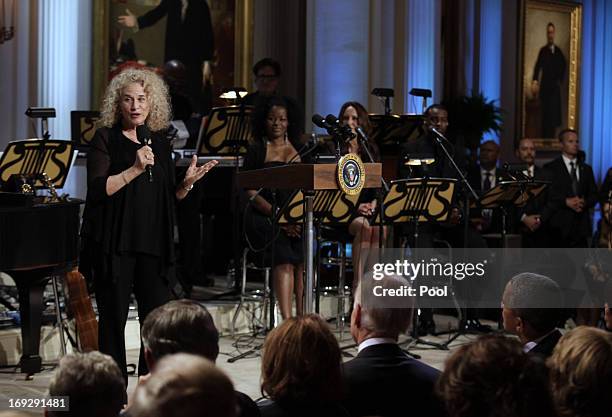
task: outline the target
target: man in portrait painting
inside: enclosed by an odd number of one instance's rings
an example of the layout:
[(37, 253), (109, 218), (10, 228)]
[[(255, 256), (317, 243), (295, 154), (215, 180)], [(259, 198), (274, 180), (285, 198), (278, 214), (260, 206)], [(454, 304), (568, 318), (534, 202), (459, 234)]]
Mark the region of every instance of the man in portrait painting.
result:
[(561, 86), (564, 80), (566, 71), (566, 59), (560, 48), (554, 43), (555, 37), (555, 25), (550, 21), (547, 26), (547, 44), (540, 49), (533, 73), (532, 82), (532, 92), (539, 97), (541, 109), (541, 137), (546, 138), (552, 138), (556, 136), (555, 129), (562, 125), (562, 115)]

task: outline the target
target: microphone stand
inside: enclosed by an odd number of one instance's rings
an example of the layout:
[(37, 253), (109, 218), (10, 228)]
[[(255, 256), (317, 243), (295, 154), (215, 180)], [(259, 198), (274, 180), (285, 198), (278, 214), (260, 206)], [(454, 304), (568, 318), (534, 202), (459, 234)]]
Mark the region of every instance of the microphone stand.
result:
[[(442, 151), (445, 156), (459, 177), (460, 181), (463, 186), (464, 210), (463, 208), (464, 224), (464, 235), (463, 242), (464, 258), (467, 254), (470, 207), (470, 195), (477, 203), (479, 200), (478, 195), (468, 181), (466, 177), (460, 169), (442, 142), (449, 140), (434, 128), (432, 128), (431, 131), (434, 137), (434, 141)], [(461, 316), (460, 318), (459, 327), (456, 334), (443, 345), (448, 346), (453, 341), (462, 334), (466, 334), (467, 318), (465, 323), (461, 323)], [(436, 335), (443, 334), (444, 333), (439, 333)]]
[[(384, 197), (381, 191), (379, 189), (378, 195), (380, 210), (380, 223), (379, 240), (379, 263), (382, 259), (383, 238), (385, 221), (384, 216), (385, 216), (384, 203)], [(370, 162), (375, 163), (375, 161), (371, 152), (367, 145), (368, 142), (365, 136), (359, 133), (358, 132), (357, 137), (361, 148), (365, 150)], [(385, 180), (381, 174), (381, 183), (384, 189), (386, 196), (390, 189), (388, 184)]]
[(446, 158), (451, 164), (454, 170), (457, 174), (463, 187), (464, 205), (464, 256), (467, 251), (467, 240), (469, 225), (469, 220), (470, 208), (469, 201), (470, 195), (478, 202), (478, 195), (469, 183), (466, 177), (456, 163), (444, 145), (442, 140), (448, 141), (444, 135), (443, 135), (435, 129), (431, 129), (435, 142), (442, 151)]

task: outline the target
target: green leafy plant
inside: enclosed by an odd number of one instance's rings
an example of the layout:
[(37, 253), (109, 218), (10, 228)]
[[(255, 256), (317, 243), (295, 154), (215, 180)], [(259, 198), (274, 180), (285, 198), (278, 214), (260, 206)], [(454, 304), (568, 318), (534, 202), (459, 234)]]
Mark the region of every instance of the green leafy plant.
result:
[(489, 100), (480, 92), (473, 92), (471, 96), (461, 96), (444, 103), (449, 110), (449, 132), (450, 136), (458, 139), (462, 138), (465, 146), (473, 152), (478, 148), (484, 135), (489, 132), (497, 134), (501, 132), (503, 124), (503, 113), (501, 108), (495, 104), (495, 100)]

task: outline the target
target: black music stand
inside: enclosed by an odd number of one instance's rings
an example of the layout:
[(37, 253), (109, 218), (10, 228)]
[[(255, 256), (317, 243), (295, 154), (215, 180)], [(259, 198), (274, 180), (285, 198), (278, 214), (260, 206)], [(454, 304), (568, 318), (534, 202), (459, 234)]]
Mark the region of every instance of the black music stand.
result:
[(88, 150), (96, 130), (96, 123), (100, 118), (100, 111), (71, 111), (70, 115), (71, 125), (71, 140), (79, 150), (84, 151)]
[(406, 114), (398, 115), (370, 114), (369, 119), (371, 126), (371, 131), (370, 140), (378, 144), (379, 147), (383, 148), (388, 146), (399, 145), (409, 140), (414, 139), (420, 135), (420, 129), (423, 124), (424, 118), (422, 115), (410, 115)]
[(42, 174), (48, 174), (49, 182), (54, 188), (62, 188), (65, 184), (70, 168), (74, 162), (76, 155), (73, 143), (65, 140), (47, 139), (27, 139), (29, 140), (10, 141), (0, 159), (0, 184), (7, 184), (12, 176), (22, 176), (31, 179), (34, 188), (39, 189), (49, 188), (42, 178)]
[[(456, 180), (450, 179), (425, 177), (421, 178), (393, 181), (385, 202), (385, 211), (378, 216), (379, 221), (391, 223), (411, 223), (414, 229), (413, 234), (413, 245), (416, 253), (419, 223), (424, 222), (436, 221), (441, 222), (446, 220), (449, 214), (450, 204), (454, 192)], [(411, 337), (401, 344), (408, 344), (408, 348), (421, 344), (444, 350), (449, 349), (441, 344), (424, 340), (418, 336), (418, 314), (413, 314), (413, 328)], [(454, 291), (451, 285), (451, 292), (454, 298)]]
[[(196, 156), (230, 156), (235, 157), (234, 174), (238, 174), (240, 167), (240, 157), (245, 155), (252, 138), (251, 118), (254, 108), (242, 102), (238, 105), (212, 108), (209, 115), (203, 121), (203, 126), (200, 132), (196, 146)], [(239, 274), (238, 268), (240, 256), (240, 226), (238, 221), (240, 216), (234, 216), (232, 231), (233, 237), (234, 266), (235, 276)], [(235, 197), (233, 205), (236, 211), (240, 205), (239, 195), (234, 184), (232, 188)], [(233, 291), (237, 290), (236, 283)]]
[[(317, 237), (316, 235), (317, 246), (320, 250), (321, 237), (321, 227), (323, 224), (332, 225), (348, 224), (356, 215), (356, 211), (359, 199), (359, 195), (349, 195), (345, 194), (340, 190), (316, 190), (314, 193), (313, 214), (316, 224)], [(304, 219), (304, 198), (302, 190), (297, 190), (289, 199), (276, 218), (277, 224), (293, 224), (302, 223)], [(319, 313), (320, 280), (317, 276), (315, 290), (315, 311)], [(320, 260), (320, 251), (318, 249), (316, 257), (317, 272), (319, 270)], [(343, 284), (339, 283), (339, 289), (342, 284), (342, 294), (344, 290)]]
[(237, 153), (244, 155), (249, 144), (252, 139), (251, 118), (253, 107), (240, 104), (232, 106), (213, 108), (205, 120), (197, 141), (196, 150), (198, 156), (219, 155), (235, 156)]
[(509, 210), (515, 206), (523, 206), (543, 192), (551, 182), (547, 181), (541, 181), (530, 179), (517, 179), (515, 180), (507, 180), (501, 181), (483, 195), (478, 202), (472, 203), (472, 207), (479, 207), (485, 209), (500, 209), (502, 216), (502, 220), (501, 237), (502, 247), (505, 247), (506, 241), (507, 218)]

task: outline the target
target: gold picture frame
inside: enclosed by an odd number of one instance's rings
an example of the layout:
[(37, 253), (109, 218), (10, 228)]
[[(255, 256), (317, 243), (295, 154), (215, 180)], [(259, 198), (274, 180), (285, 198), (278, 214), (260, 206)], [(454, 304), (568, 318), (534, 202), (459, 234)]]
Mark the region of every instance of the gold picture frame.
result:
[(561, 1), (523, 0), (521, 4), (519, 30), (519, 43), (517, 107), (518, 138), (531, 138), (538, 150), (555, 151), (561, 149), (556, 135), (564, 128), (578, 129), (579, 124), (578, 105), (580, 73), (582, 26), (582, 5), (577, 3)]
[[(129, 8), (135, 13), (159, 4), (160, 0), (93, 0), (93, 39), (92, 44), (93, 50), (92, 73), (92, 96), (91, 105), (94, 110), (99, 109), (102, 96), (108, 83), (110, 71), (110, 58), (111, 30), (116, 30), (116, 12), (113, 7), (120, 7)], [(222, 22), (216, 20), (215, 12), (216, 8), (234, 9), (232, 22), (234, 26), (232, 44), (227, 47), (233, 49), (233, 78), (234, 86), (250, 87), (252, 83), (251, 69), (252, 65), (253, 37), (253, 0), (207, 0), (211, 10), (213, 29)], [(161, 49), (163, 55), (163, 37), (152, 28), (147, 28), (141, 36), (145, 38), (148, 34), (152, 39), (153, 48)], [(216, 41), (215, 46), (216, 51), (224, 46)], [(160, 22), (157, 26), (166, 26)], [(162, 47), (158, 47), (160, 38)]]

